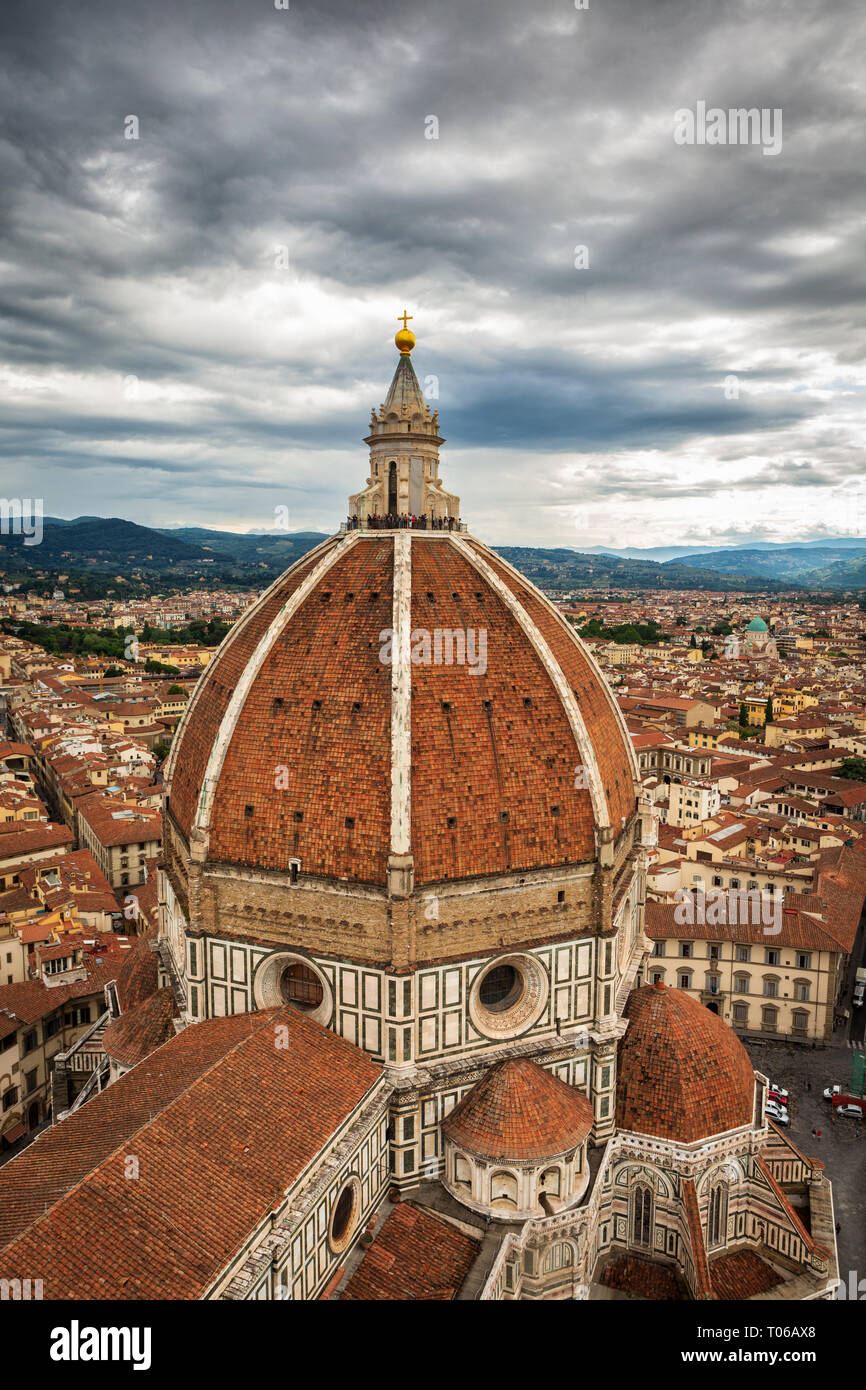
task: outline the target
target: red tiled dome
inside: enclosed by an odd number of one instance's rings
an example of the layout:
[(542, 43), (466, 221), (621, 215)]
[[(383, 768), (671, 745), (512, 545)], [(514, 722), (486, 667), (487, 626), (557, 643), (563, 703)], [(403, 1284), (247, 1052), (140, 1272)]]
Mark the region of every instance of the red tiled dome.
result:
[[(406, 834), (417, 884), (565, 864), (596, 857), (595, 826), (609, 825), (617, 836), (635, 809), (636, 763), (620, 711), (596, 665), (565, 619), (541, 593), (482, 544), (460, 533), (360, 530), (329, 539), (287, 571), (237, 623), (204, 673), (180, 725), (167, 771), (169, 812), (185, 837), (206, 835), (208, 859), (284, 871), (290, 858), (300, 859), (304, 874), (383, 884), (394, 843), (393, 782), (407, 786)], [(393, 596), (399, 570), (411, 631), (486, 631), (486, 663), (410, 664), (406, 770), (395, 762), (391, 696), (395, 667), (381, 661), (381, 632), (394, 627)], [(589, 768), (589, 788), (575, 774)]]
[(658, 984), (636, 989), (629, 995), (624, 1012), (630, 1023), (619, 1045), (617, 1096), (617, 1127), (687, 1144), (752, 1123), (755, 1085), (752, 1064), (739, 1038), (718, 1016), (680, 990)]
[(546, 1159), (568, 1152), (586, 1139), (593, 1125), (593, 1108), (585, 1096), (530, 1060), (517, 1058), (493, 1066), (443, 1122), (443, 1131), (452, 1142), (476, 1155), (496, 1161)]

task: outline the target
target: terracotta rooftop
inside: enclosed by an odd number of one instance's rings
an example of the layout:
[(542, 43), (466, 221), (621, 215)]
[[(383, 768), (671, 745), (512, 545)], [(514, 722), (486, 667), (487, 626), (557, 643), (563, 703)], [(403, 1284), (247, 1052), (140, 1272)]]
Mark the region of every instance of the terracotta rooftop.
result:
[(543, 1160), (572, 1150), (588, 1136), (593, 1124), (593, 1109), (586, 1096), (528, 1059), (516, 1058), (494, 1065), (443, 1121), (442, 1130), (453, 1143), (477, 1155), (494, 1160)]
[(622, 1129), (688, 1144), (752, 1123), (755, 1085), (752, 1065), (742, 1043), (721, 1019), (683, 991), (654, 984), (631, 991), (624, 1010), (630, 1026), (619, 1044), (617, 1099), (617, 1126)]
[[(729, 941), (744, 944), (787, 946), (807, 950), (840, 951), (840, 944), (822, 920), (791, 907), (792, 900), (789, 896), (777, 920), (773, 915), (774, 907), (766, 899), (762, 908), (747, 906), (746, 915), (754, 920), (712, 923), (678, 922), (676, 916), (680, 905), (646, 900), (646, 934), (653, 940), (677, 939), (688, 940)], [(721, 889), (709, 891), (724, 894), (721, 911), (730, 918), (734, 913), (728, 909), (727, 891)], [(712, 913), (712, 899), (707, 899), (706, 914)], [(818, 903), (813, 910), (820, 912), (824, 909), (824, 903)], [(773, 929), (772, 937), (768, 938), (767, 929), (772, 923)], [(758, 919), (761, 910), (766, 913), (766, 921)], [(737, 916), (741, 915), (740, 899), (737, 906)]]
[(749, 1299), (780, 1285), (783, 1277), (753, 1251), (742, 1249), (718, 1256), (710, 1261), (709, 1274), (715, 1299), (727, 1301)]
[(175, 1035), (173, 1020), (179, 1015), (173, 992), (170, 988), (163, 988), (118, 1017), (107, 1027), (103, 1036), (103, 1046), (106, 1053), (111, 1059), (127, 1067), (135, 1066), (156, 1049)]
[(7, 1011), (18, 1018), (21, 1024), (31, 1024), (51, 1013), (69, 1001), (101, 993), (107, 983), (115, 978), (118, 968), (116, 959), (99, 965), (85, 954), (83, 965), (87, 972), (86, 977), (68, 984), (47, 987), (41, 980), (31, 980), (0, 986), (0, 1012)]
[[(4, 1278), (24, 1277), (38, 1267), (46, 1299), (197, 1299), (211, 1286), (248, 1238), (383, 1074), (366, 1054), (287, 1006), (191, 1025), (0, 1169), (0, 1240)], [(131, 1183), (126, 1176), (126, 1157), (132, 1152), (140, 1161), (140, 1177)], [(288, 1028), (288, 1047), (276, 1047), (274, 1028)], [(219, 1221), (211, 1220), (214, 1192), (220, 1193)]]
[(79, 799), (77, 806), (78, 813), (91, 829), (102, 845), (112, 846), (159, 841), (161, 834), (160, 810), (142, 803), (127, 801), (121, 796), (113, 796), (105, 791), (95, 791)]
[(682, 1180), (683, 1198), (695, 1286), (695, 1296), (699, 1299), (708, 1299), (712, 1297), (708, 1260), (694, 1179), (685, 1176)]
[(71, 845), (74, 840), (73, 832), (66, 826), (52, 823), (33, 823), (28, 827), (26, 823), (10, 822), (5, 830), (0, 825), (0, 858), (5, 861), (12, 860), (64, 845)]
[(121, 1010), (125, 1012), (132, 1009), (156, 993), (159, 973), (158, 958), (155, 952), (150, 948), (152, 936), (148, 934), (135, 940), (132, 949), (123, 964), (117, 976), (118, 997)]
[(363, 1301), (394, 1300), (417, 1301), (442, 1301), (452, 1299), (459, 1290), (479, 1250), (479, 1238), (473, 1237), (431, 1212), (407, 1201), (398, 1203), (390, 1213), (371, 1247), (339, 1296), (343, 1299)]
[(600, 1282), (610, 1288), (652, 1301), (671, 1301), (685, 1298), (673, 1268), (636, 1256), (619, 1255), (607, 1261), (600, 1275)]

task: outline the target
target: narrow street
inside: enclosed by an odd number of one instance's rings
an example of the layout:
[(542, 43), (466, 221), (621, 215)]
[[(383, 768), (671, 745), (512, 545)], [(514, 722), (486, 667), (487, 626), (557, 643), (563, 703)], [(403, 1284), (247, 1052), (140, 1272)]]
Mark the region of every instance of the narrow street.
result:
[(837, 1083), (847, 1088), (851, 1078), (853, 1051), (847, 1045), (814, 1048), (777, 1042), (747, 1043), (747, 1049), (755, 1067), (789, 1092), (790, 1125), (784, 1131), (802, 1151), (823, 1161), (832, 1184), (835, 1217), (841, 1228), (837, 1236), (840, 1278), (847, 1281), (850, 1271), (859, 1271), (858, 1278), (866, 1277), (866, 1139), (863, 1120), (837, 1115), (829, 1101), (823, 1099), (823, 1089)]

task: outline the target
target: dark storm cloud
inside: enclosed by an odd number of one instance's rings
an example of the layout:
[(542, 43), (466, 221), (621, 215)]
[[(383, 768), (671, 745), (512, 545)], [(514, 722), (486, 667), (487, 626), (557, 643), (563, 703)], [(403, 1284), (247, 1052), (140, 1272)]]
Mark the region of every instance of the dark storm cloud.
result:
[[(442, 476), (472, 504), (474, 520), (508, 538), (509, 472), (537, 477), (539, 493), (568, 506), (561, 456), (585, 454), (588, 473), (605, 478), (679, 533), (670, 497), (693, 498), (693, 524), (718, 522), (708, 499), (735, 511), (737, 496), (764, 488), (830, 491), (860, 470), (863, 290), (861, 157), (863, 10), (854, 0), (822, 11), (792, 3), (593, 0), (588, 11), (557, 3), (303, 4), (279, 12), (263, 3), (112, 4), (6, 4), (2, 86), (0, 326), (8, 410), (0, 440), (4, 491), (15, 494), (22, 463), (43, 482), (49, 511), (142, 510), (154, 521), (261, 520), (244, 496), (298, 490), (306, 520), (317, 474), (320, 520), (365, 473), (360, 435), (394, 368), (388, 337), (404, 300), (415, 317), (418, 374), (437, 376), (442, 426), (455, 460), (473, 452), (472, 472), (455, 477), (444, 454)], [(784, 149), (676, 147), (673, 112), (700, 99), (721, 107), (781, 107)], [(123, 139), (127, 116), (139, 118), (140, 140)], [(439, 140), (424, 140), (427, 116), (439, 118)], [(289, 247), (289, 271), (275, 268), (276, 247)], [(574, 268), (575, 247), (588, 247), (589, 269)], [(604, 488), (581, 500), (603, 505)], [(154, 494), (152, 475), (172, 490)]]

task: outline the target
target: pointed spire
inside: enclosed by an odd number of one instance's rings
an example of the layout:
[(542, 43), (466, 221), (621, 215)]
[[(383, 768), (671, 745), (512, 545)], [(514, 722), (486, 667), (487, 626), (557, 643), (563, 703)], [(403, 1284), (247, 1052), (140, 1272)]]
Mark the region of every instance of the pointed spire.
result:
[(384, 413), (396, 412), (399, 416), (421, 414), (422, 418), (429, 419), (429, 411), (408, 353), (401, 353), (383, 408)]

